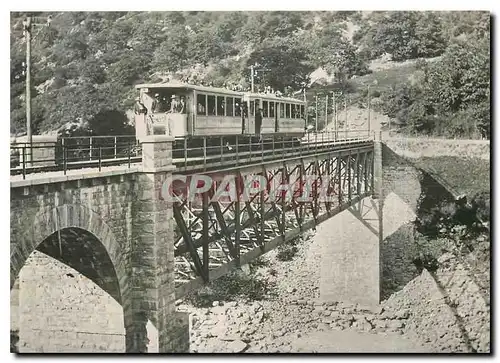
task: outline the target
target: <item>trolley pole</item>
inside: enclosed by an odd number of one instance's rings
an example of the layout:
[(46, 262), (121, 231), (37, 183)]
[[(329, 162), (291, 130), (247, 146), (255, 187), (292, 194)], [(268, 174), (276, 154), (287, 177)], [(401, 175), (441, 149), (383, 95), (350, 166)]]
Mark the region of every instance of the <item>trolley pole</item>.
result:
[(315, 96), (315, 133), (317, 133), (318, 129), (318, 98), (319, 97)]
[(251, 92), (254, 93), (254, 66), (252, 65), (250, 66), (251, 72)]
[(327, 92), (325, 100), (325, 125), (324, 130), (327, 127), (328, 123), (328, 101), (329, 97)]
[(46, 23), (44, 24), (39, 21), (43, 19), (37, 18), (32, 19), (29, 15), (23, 22), (23, 33), (26, 39), (26, 101), (26, 127), (27, 139), (28, 147), (25, 160), (28, 165), (32, 165), (32, 133), (31, 110), (31, 50), (32, 32), (33, 26), (49, 26), (52, 20), (52, 16), (50, 15), (45, 19)]
[(370, 87), (372, 85), (368, 85), (367, 101), (368, 117), (368, 127), (367, 125), (368, 131), (368, 138), (370, 135), (371, 127), (370, 110), (371, 112), (370, 106), (371, 108), (370, 102), (371, 104)]
[(335, 92), (332, 92), (333, 111), (334, 130), (335, 132), (335, 142), (338, 136), (338, 127), (337, 110), (336, 105)]
[(31, 115), (31, 28), (32, 24), (31, 21), (31, 17), (27, 17), (27, 19), (23, 22), (24, 28), (24, 33), (26, 40), (26, 117), (27, 141), (29, 146), (28, 151), (26, 157), (26, 162), (31, 166), (32, 146), (32, 138)]
[(345, 119), (345, 134), (347, 140), (348, 134), (348, 123), (347, 106), (347, 95), (345, 95), (344, 100)]
[[(303, 129), (307, 130), (308, 125), (309, 127), (308, 120), (308, 109), (306, 93), (306, 89), (304, 86), (303, 90), (304, 104), (305, 102), (304, 109), (304, 114), (303, 116), (305, 120), (305, 128)], [(276, 109), (275, 112), (278, 112), (278, 109)]]

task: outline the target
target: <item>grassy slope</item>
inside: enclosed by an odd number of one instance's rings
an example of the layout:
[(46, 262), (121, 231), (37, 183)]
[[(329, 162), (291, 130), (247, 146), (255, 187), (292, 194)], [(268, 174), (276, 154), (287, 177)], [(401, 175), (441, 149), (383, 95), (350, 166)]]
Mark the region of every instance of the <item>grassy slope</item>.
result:
[(467, 195), (468, 197), (481, 192), (490, 192), (490, 161), (474, 158), (466, 158), (455, 156), (439, 156), (430, 158), (431, 157), (420, 158), (417, 163), (431, 168), (456, 190), (458, 193)]
[(371, 85), (371, 90), (381, 92), (388, 89), (393, 85), (403, 83), (409, 80), (412, 75), (416, 72), (415, 62), (406, 62), (402, 64), (393, 63), (389, 68), (375, 70), (371, 73), (363, 76), (352, 79), (350, 82), (353, 87), (359, 91), (367, 89), (368, 85)]

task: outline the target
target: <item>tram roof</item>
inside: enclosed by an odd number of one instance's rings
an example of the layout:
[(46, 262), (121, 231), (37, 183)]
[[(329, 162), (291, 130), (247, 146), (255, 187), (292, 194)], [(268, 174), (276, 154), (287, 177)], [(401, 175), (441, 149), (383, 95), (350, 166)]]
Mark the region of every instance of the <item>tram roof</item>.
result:
[(276, 100), (276, 102), (284, 102), (301, 103), (305, 103), (303, 100), (289, 97), (278, 96), (274, 94), (257, 93), (245, 92), (245, 96), (246, 94), (252, 98), (261, 98), (269, 100)]
[(177, 89), (181, 88), (189, 90), (194, 90), (208, 92), (220, 93), (238, 96), (243, 96), (244, 92), (239, 92), (230, 90), (223, 88), (210, 87), (206, 86), (194, 85), (189, 84), (180, 82), (168, 82), (162, 83), (140, 84), (135, 86), (136, 89), (147, 88), (152, 88), (159, 89), (157, 88), (173, 89)]
[(135, 86), (136, 89), (148, 88), (157, 89), (178, 89), (195, 90), (205, 92), (209, 92), (225, 94), (242, 97), (243, 95), (249, 96), (252, 98), (257, 98), (272, 99), (278, 102), (283, 102), (304, 103), (304, 101), (299, 99), (287, 97), (280, 97), (274, 94), (253, 93), (249, 92), (237, 91), (229, 90), (225, 88), (221, 88), (197, 85), (179, 82), (167, 82), (163, 83), (158, 83), (140, 84)]

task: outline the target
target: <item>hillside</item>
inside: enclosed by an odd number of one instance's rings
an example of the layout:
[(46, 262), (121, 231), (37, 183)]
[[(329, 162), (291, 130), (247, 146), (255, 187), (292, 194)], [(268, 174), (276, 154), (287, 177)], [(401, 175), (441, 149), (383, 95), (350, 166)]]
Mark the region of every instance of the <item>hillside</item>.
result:
[[(337, 90), (339, 103), (346, 94), (350, 103), (364, 98), (367, 85), (377, 78), (378, 84), (370, 89), (374, 94), (374, 107), (395, 119), (405, 118), (407, 104), (390, 104), (392, 88), (406, 82), (402, 77), (418, 68), (425, 72), (415, 59), (444, 57), (456, 42), (489, 39), (489, 14), (482, 12), (350, 12), (93, 12), (49, 13), (11, 13), (11, 132), (17, 134), (25, 132), (25, 41), (22, 34), (22, 21), (29, 14), (43, 20), (52, 15), (51, 27), (34, 27), (32, 49), (32, 122), (35, 134), (57, 130), (67, 134), (128, 132), (126, 111), (130, 109), (134, 98), (133, 85), (138, 83), (164, 81), (171, 79), (230, 87), (239, 85), (248, 90), (251, 64), (257, 64), (256, 85), (260, 88), (268, 86), (289, 94), (307, 87), (309, 104), (313, 104), (315, 95), (326, 90)], [(478, 104), (483, 105), (490, 96), (482, 93), (472, 100), (465, 97), (457, 107), (430, 112), (446, 115), (450, 112), (465, 112)], [(477, 68), (489, 78), (489, 68), (485, 70), (482, 63), (476, 61), (472, 66)], [(321, 69), (326, 76), (311, 80), (313, 72)], [(309, 107), (309, 121), (314, 123), (315, 109)], [(447, 100), (431, 99), (427, 103), (440, 104)], [(373, 65), (384, 60), (385, 70)], [(482, 125), (486, 121), (480, 120), (473, 125)], [(484, 84), (477, 84), (473, 88), (484, 88)], [(407, 43), (409, 30), (412, 42)]]

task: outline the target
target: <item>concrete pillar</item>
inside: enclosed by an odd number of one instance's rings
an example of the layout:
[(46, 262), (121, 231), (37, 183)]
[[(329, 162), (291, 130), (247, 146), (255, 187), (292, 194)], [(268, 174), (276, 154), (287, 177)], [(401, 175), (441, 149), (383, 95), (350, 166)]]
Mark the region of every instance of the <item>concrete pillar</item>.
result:
[(171, 203), (160, 198), (160, 192), (163, 184), (173, 171), (172, 158), (172, 148), (173, 138), (165, 135), (157, 135), (141, 138), (143, 157), (142, 170), (136, 181), (137, 199), (134, 205), (132, 247), (130, 258), (131, 268), (130, 284), (124, 304), (124, 308), (127, 352), (147, 352), (147, 336), (146, 325), (149, 318), (158, 331), (158, 344), (159, 352), (185, 352), (189, 350), (189, 327), (188, 316), (175, 312), (174, 257), (173, 233), (174, 221)]
[(380, 254), (380, 247), (383, 240), (383, 181), (381, 133), (378, 133), (374, 148), (373, 197), (365, 198), (348, 209), (340, 213), (318, 227), (318, 233), (321, 237), (322, 253), (320, 281), (320, 299), (324, 301), (337, 301), (362, 305), (368, 308), (375, 308), (380, 302), (381, 271)]
[(14, 284), (10, 292), (10, 303), (11, 317), (10, 326), (11, 352), (18, 352), (18, 347), (20, 327), (19, 314), (19, 278)]
[(353, 304), (359, 304), (368, 309), (378, 306), (380, 299), (380, 263), (378, 202), (368, 196), (352, 207), (336, 215), (318, 226), (317, 234), (321, 248), (320, 283), (320, 299), (325, 302), (341, 302)]
[(382, 151), (383, 147), (382, 142), (379, 137), (379, 139), (374, 141), (374, 157), (373, 185), (374, 189), (373, 190), (373, 199), (383, 198), (383, 172), (382, 157), (383, 159)]
[(148, 116), (144, 114), (135, 114), (135, 121), (136, 139), (139, 140), (149, 135), (148, 134), (146, 119)]

